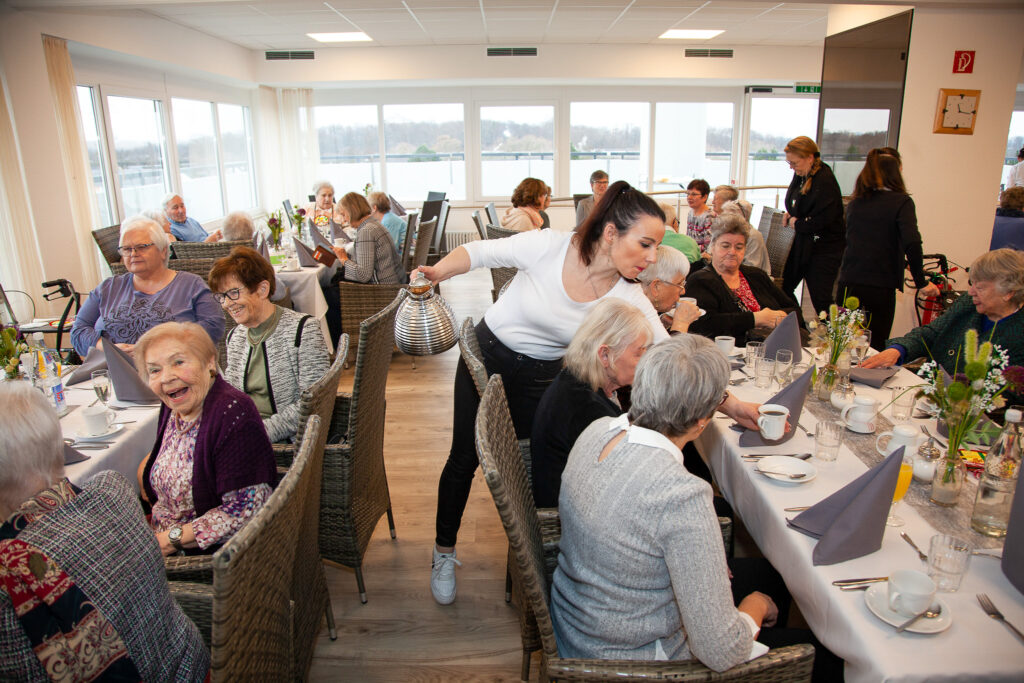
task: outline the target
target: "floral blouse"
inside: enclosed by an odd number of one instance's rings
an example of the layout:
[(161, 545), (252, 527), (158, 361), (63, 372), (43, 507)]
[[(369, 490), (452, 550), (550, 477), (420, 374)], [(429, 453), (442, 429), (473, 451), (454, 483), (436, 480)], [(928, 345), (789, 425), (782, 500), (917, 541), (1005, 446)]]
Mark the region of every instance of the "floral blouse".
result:
[(194, 449), (202, 416), (192, 422), (185, 422), (173, 414), (168, 422), (160, 448), (150, 472), (150, 482), (158, 497), (152, 508), (151, 523), (155, 531), (160, 532), (191, 522), (198, 546), (203, 549), (226, 541), (244, 525), (269, 498), (273, 490), (265, 483), (224, 493), (221, 505), (208, 511), (200, 517), (196, 517), (192, 493)]
[(710, 245), (711, 235), (712, 212), (709, 210), (699, 216), (697, 216), (691, 212), (687, 218), (687, 234), (697, 242), (701, 252), (706, 253)]
[(761, 307), (752, 291), (748, 282), (744, 275), (740, 272), (739, 277), (739, 286), (735, 289), (731, 290), (733, 294), (737, 299), (737, 303), (741, 309), (752, 313), (760, 311)]

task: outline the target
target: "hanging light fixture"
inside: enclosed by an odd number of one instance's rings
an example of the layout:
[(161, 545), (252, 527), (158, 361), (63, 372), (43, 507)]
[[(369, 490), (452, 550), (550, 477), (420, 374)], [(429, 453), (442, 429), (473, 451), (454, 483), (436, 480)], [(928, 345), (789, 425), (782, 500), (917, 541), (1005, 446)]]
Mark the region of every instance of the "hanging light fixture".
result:
[(417, 272), (416, 278), (409, 284), (408, 293), (396, 311), (394, 336), (396, 345), (403, 353), (414, 356), (435, 355), (451, 349), (458, 341), (459, 334), (454, 314), (448, 303), (438, 294), (434, 293), (434, 287), (422, 273)]

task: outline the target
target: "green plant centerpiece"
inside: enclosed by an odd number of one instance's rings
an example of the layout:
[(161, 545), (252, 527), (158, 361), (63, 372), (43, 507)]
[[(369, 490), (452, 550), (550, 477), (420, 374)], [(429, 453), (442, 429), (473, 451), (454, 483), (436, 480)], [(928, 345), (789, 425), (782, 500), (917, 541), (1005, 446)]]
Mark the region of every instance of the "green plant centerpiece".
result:
[(843, 301), (843, 307), (833, 303), (827, 312), (823, 310), (819, 316), (820, 320), (811, 325), (811, 345), (825, 355), (825, 365), (816, 371), (815, 382), (815, 395), (819, 400), (828, 401), (840, 376), (839, 358), (863, 328), (865, 316), (863, 311), (859, 309), (860, 303), (858, 297), (850, 296)]
[(281, 244), (281, 240), (284, 230), (284, 220), (282, 210), (278, 210), (269, 214), (267, 221), (267, 226), (270, 232), (271, 244), (276, 248), (280, 248)]
[(29, 347), (23, 340), (19, 339), (17, 331), (12, 327), (5, 327), (0, 332), (0, 366), (3, 370), (4, 376), (8, 379), (14, 379), (18, 377), (19, 373), (20, 355), (29, 351)]

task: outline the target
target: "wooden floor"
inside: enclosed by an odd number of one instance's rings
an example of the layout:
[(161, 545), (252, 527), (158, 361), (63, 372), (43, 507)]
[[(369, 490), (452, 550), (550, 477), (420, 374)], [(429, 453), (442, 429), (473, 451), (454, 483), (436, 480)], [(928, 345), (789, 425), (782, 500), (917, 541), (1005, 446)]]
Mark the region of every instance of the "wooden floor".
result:
[[(521, 653), (517, 620), (512, 607), (504, 602), (506, 539), (494, 505), (478, 469), (459, 536), (458, 553), (463, 566), (456, 570), (458, 591), (455, 603), (444, 607), (434, 602), (429, 586), (437, 485), (450, 445), (453, 381), (458, 352), (458, 346), (442, 355), (417, 359), (415, 369), (409, 356), (394, 354), (387, 385), (387, 416), (384, 451), (398, 540), (390, 540), (386, 520), (381, 519), (365, 555), (363, 570), (368, 598), (367, 605), (360, 604), (354, 573), (345, 567), (327, 566), (327, 579), (339, 636), (333, 643), (322, 630), (308, 678), (314, 681), (449, 681), (518, 681)], [(469, 315), (477, 322), (491, 301), (489, 271), (480, 269), (442, 284), (442, 294), (453, 308), (459, 321)], [(536, 680), (539, 657), (535, 654), (530, 678)], [(351, 370), (342, 378), (342, 387), (352, 382)]]

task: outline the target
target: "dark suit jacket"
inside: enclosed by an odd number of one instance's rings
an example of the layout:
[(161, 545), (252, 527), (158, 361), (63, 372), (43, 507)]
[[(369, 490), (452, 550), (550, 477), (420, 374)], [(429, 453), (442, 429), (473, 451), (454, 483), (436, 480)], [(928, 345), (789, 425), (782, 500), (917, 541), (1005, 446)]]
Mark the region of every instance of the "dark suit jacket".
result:
[[(743, 344), (749, 330), (754, 328), (754, 314), (740, 309), (733, 294), (712, 265), (690, 274), (686, 282), (686, 295), (697, 299), (698, 306), (708, 312), (690, 326), (689, 332), (713, 338), (720, 335), (734, 336), (739, 346)], [(798, 304), (774, 284), (770, 277), (760, 269), (751, 266), (741, 265), (740, 270), (747, 280), (754, 295), (761, 307), (789, 311), (796, 310), (803, 326)]]

